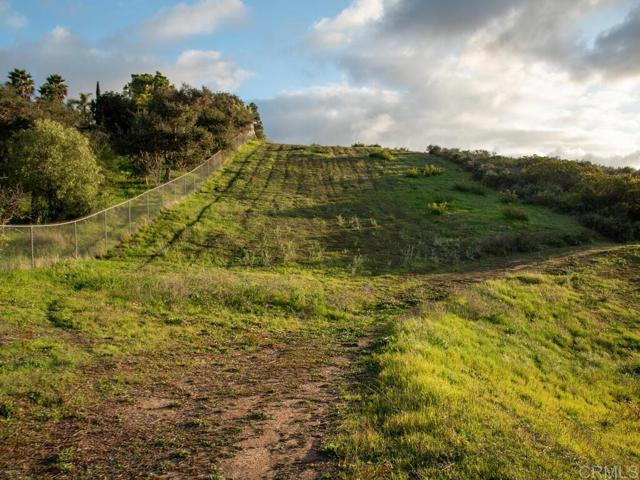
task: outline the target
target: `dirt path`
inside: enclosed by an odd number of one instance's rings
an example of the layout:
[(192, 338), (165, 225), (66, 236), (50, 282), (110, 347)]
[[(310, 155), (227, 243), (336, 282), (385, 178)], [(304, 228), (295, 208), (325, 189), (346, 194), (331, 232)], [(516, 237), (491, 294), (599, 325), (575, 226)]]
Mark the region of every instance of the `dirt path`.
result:
[[(87, 406), (83, 411), (50, 425), (33, 425), (28, 438), (13, 438), (5, 447), (11, 450), (11, 465), (0, 460), (0, 478), (112, 479), (145, 478), (181, 479), (191, 478), (238, 480), (286, 479), (309, 480), (334, 473), (337, 466), (322, 451), (326, 438), (335, 429), (336, 409), (341, 402), (340, 390), (349, 380), (351, 362), (365, 344), (324, 344), (320, 341), (281, 343), (254, 353), (240, 351), (222, 356), (196, 359), (195, 366), (142, 387), (132, 388), (101, 403)], [(119, 366), (137, 371), (141, 365)], [(10, 452), (0, 447), (1, 458)]]

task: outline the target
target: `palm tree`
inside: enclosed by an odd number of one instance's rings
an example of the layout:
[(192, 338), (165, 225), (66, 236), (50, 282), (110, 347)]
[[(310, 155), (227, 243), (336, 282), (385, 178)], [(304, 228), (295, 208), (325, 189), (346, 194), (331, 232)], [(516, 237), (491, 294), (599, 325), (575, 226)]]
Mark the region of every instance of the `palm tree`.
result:
[(90, 99), (92, 95), (91, 93), (80, 93), (78, 99), (72, 99), (68, 101), (68, 105), (78, 110), (82, 113), (86, 115), (89, 111), (89, 107), (91, 106), (91, 101)]
[(25, 99), (30, 99), (35, 91), (34, 82), (32, 76), (25, 70), (16, 68), (9, 73), (9, 83), (16, 91), (18, 95)]
[(64, 78), (58, 74), (52, 74), (47, 78), (45, 83), (40, 87), (39, 92), (42, 99), (51, 101), (55, 100), (56, 101), (62, 102), (67, 95), (68, 91), (68, 87), (65, 82)]

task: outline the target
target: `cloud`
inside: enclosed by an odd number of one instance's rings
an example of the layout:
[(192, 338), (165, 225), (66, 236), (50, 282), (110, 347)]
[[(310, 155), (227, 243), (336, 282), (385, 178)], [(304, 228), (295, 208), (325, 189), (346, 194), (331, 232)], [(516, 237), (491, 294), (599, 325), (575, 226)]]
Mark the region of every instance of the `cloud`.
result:
[(214, 51), (187, 50), (180, 54), (176, 62), (175, 66), (167, 70), (169, 76), (176, 82), (185, 83), (198, 86), (205, 85), (215, 90), (233, 91), (246, 79), (252, 75), (249, 71), (239, 68), (231, 62), (224, 60), (220, 52)]
[(70, 95), (76, 95), (82, 91), (94, 91), (96, 81), (100, 81), (103, 91), (109, 89), (119, 91), (129, 81), (131, 73), (162, 71), (175, 83), (186, 82), (197, 86), (206, 85), (215, 89), (234, 90), (250, 74), (229, 60), (225, 60), (220, 52), (190, 50), (184, 51), (173, 61), (151, 55), (126, 53), (121, 51), (100, 48), (62, 27), (58, 26), (35, 42), (22, 44), (6, 49), (0, 49), (0, 70), (8, 71), (18, 66), (29, 69), (37, 81), (42, 82), (49, 73), (59, 73), (65, 77), (70, 87)]
[(378, 20), (382, 19), (385, 9), (385, 2), (390, 0), (356, 0), (353, 4), (344, 10), (336, 18), (324, 18), (315, 23), (313, 27), (313, 32), (310, 39), (312, 44), (320, 48), (343, 46), (347, 45), (351, 43), (354, 31)]
[(394, 121), (390, 114), (401, 106), (402, 97), (397, 93), (392, 91), (350, 86), (346, 84), (332, 84), (324, 86), (283, 93), (274, 99), (258, 102), (262, 117), (269, 130), (269, 136), (274, 139), (297, 143), (351, 144), (359, 141), (372, 143), (382, 138), (388, 138), (392, 133)]
[(149, 40), (156, 41), (160, 40), (164, 41), (180, 39), (196, 35), (207, 35), (213, 33), (226, 23), (242, 20), (246, 15), (248, 11), (241, 0), (203, 0), (192, 4), (180, 3), (173, 7), (161, 10), (155, 17), (139, 26), (144, 37)]
[[(581, 36), (581, 25), (607, 8), (625, 6), (627, 0), (448, 0), (381, 0), (377, 2), (355, 1), (333, 19), (324, 19), (312, 26), (310, 55), (333, 63), (345, 76), (344, 84), (320, 86), (283, 94), (261, 104), (269, 137), (279, 141), (344, 143), (362, 141), (424, 149), (428, 144), (485, 149), (513, 155), (563, 152), (577, 158), (594, 158), (613, 164), (638, 161), (630, 152), (640, 151), (640, 85), (636, 82), (611, 82), (598, 73), (613, 66), (595, 67), (584, 59), (588, 49), (601, 50), (608, 43), (623, 53), (635, 35), (635, 15), (630, 15), (624, 23), (601, 36), (590, 48)], [(359, 10), (366, 12), (357, 20), (353, 18)], [(325, 43), (316, 39), (322, 33)]]
[(586, 60), (592, 67), (605, 72), (609, 75), (614, 77), (635, 76), (640, 75), (640, 6), (630, 12), (625, 20), (611, 29), (599, 35), (596, 40), (593, 49), (586, 54)]
[(0, 0), (0, 25), (10, 28), (17, 29), (25, 27), (28, 23), (28, 19), (24, 16), (14, 10), (9, 0)]

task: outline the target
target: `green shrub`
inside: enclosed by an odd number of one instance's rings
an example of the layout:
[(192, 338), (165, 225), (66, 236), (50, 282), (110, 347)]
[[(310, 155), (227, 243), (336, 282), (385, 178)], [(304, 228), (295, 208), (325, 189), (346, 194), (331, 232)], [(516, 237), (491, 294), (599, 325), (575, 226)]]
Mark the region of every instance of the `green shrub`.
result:
[(448, 211), (449, 204), (446, 202), (432, 202), (427, 205), (428, 212), (433, 215), (445, 215)]
[(89, 213), (95, 201), (102, 178), (97, 162), (86, 137), (74, 128), (66, 127), (52, 120), (38, 120), (33, 127), (19, 132), (14, 135), (9, 145), (8, 169), (11, 182), (22, 187), (26, 193), (31, 194), (31, 220), (45, 220), (77, 217)]
[(518, 221), (528, 221), (529, 218), (526, 212), (520, 208), (512, 206), (503, 209), (503, 216), (509, 220)]
[(432, 176), (439, 175), (445, 172), (444, 168), (441, 167), (437, 165), (432, 164), (428, 164), (423, 167), (421, 174), (426, 177)]
[(420, 173), (417, 168), (413, 167), (415, 168), (411, 168), (405, 172), (405, 176), (411, 178), (418, 178), (420, 175)]
[(501, 202), (506, 203), (514, 203), (518, 201), (519, 197), (517, 193), (513, 190), (504, 190), (499, 193), (500, 199)]
[(389, 151), (385, 149), (381, 149), (370, 153), (368, 157), (373, 158), (385, 160), (395, 160), (395, 157)]

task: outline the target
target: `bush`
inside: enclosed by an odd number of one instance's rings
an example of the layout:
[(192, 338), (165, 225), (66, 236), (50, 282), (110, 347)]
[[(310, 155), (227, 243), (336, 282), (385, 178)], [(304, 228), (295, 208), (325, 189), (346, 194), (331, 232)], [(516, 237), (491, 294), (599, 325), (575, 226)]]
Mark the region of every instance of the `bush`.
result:
[(428, 212), (433, 215), (436, 215), (441, 216), (446, 214), (448, 210), (448, 206), (449, 206), (447, 202), (432, 202), (427, 205)]
[(387, 150), (382, 149), (384, 150), (378, 150), (370, 153), (368, 157), (373, 158), (379, 159), (391, 161), (391, 160), (395, 160), (395, 157)]
[(441, 167), (437, 165), (431, 164), (427, 164), (429, 165), (424, 166), (422, 170), (422, 175), (427, 177), (432, 176), (439, 175), (445, 172), (444, 168)]
[(500, 198), (500, 201), (504, 203), (514, 203), (518, 201), (519, 197), (516, 191), (512, 190), (504, 190), (499, 193)]
[(503, 209), (503, 214), (508, 220), (519, 221), (528, 221), (529, 218), (526, 212), (520, 208), (511, 206)]
[(66, 127), (52, 120), (38, 120), (32, 128), (16, 133), (9, 143), (8, 168), (10, 182), (23, 188), (26, 193), (31, 195), (31, 216), (33, 221), (77, 217), (88, 213), (93, 205), (97, 195), (102, 176), (88, 141), (83, 135), (73, 128)]
[(413, 167), (415, 168), (411, 168), (405, 172), (405, 176), (411, 178), (418, 178), (420, 175), (420, 173), (417, 168)]
[(454, 185), (454, 189), (461, 192), (465, 193), (469, 193), (483, 196), (487, 193), (485, 188), (481, 185), (473, 182), (459, 182)]

